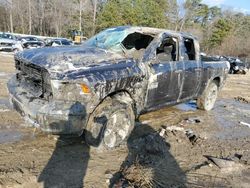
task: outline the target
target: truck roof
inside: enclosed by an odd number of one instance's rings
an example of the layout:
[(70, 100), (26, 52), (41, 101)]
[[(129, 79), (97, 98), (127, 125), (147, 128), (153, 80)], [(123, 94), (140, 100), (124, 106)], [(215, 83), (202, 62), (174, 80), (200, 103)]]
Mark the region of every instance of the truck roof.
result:
[(195, 39), (197, 38), (192, 35), (193, 34), (183, 32), (179, 32), (171, 30), (160, 28), (145, 27), (139, 26), (117, 26), (119, 27), (114, 27), (109, 29), (114, 29), (129, 30), (150, 34), (155, 35), (163, 33), (168, 33), (175, 36), (182, 36), (191, 38)]

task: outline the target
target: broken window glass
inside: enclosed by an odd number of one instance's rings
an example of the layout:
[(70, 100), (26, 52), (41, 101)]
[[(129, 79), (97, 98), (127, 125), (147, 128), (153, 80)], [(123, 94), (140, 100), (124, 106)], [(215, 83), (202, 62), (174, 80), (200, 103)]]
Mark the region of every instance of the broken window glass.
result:
[(147, 47), (153, 39), (153, 37), (149, 35), (143, 34), (136, 32), (131, 34), (130, 34), (126, 37), (122, 43), (125, 48), (129, 50), (133, 48), (135, 48), (137, 50), (146, 49)]
[(193, 39), (185, 38), (184, 39), (184, 45), (185, 49), (184, 60), (195, 60), (195, 48)]
[(168, 37), (166, 38), (165, 38), (161, 44), (157, 49), (156, 53), (157, 57), (160, 61), (176, 61), (177, 59), (177, 39), (172, 37)]
[(113, 28), (105, 30), (94, 36), (85, 42), (84, 45), (92, 47), (96, 47), (104, 49), (110, 49), (119, 48), (119, 46), (122, 41), (126, 36), (127, 33), (125, 29), (116, 28)]
[(123, 40), (122, 44), (127, 51), (126, 53), (128, 56), (132, 56), (133, 58), (138, 59), (142, 58), (143, 54), (144, 54), (145, 50), (152, 41), (154, 39), (152, 36), (136, 32), (130, 34)]

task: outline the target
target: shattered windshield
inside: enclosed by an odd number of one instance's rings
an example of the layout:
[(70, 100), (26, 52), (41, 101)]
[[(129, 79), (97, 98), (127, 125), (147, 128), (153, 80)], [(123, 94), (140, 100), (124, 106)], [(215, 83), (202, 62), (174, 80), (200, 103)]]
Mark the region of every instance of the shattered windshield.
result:
[(94, 36), (85, 42), (84, 45), (92, 47), (96, 47), (109, 50), (121, 51), (122, 49), (120, 43), (121, 45), (121, 43), (127, 35), (126, 29), (124, 28), (113, 28), (105, 30)]

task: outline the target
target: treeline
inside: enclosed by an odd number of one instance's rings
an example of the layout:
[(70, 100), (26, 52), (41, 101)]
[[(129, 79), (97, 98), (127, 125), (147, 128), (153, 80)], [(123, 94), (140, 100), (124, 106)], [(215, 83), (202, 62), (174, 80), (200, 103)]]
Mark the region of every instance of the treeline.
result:
[(60, 36), (67, 37), (70, 30), (75, 29), (79, 30), (79, 27), (85, 31), (89, 31), (93, 29), (90, 26), (90, 24), (93, 20), (93, 6), (92, 1), (86, 0), (2, 0), (2, 4), (0, 4), (0, 30), (27, 34), (43, 35), (48, 36)]
[(210, 7), (202, 2), (202, 0), (187, 0), (182, 4), (178, 4), (176, 0), (2, 0), (0, 6), (0, 31), (11, 31), (21, 33), (54, 36), (69, 37), (71, 29), (83, 30), (85, 36), (89, 37), (95, 33), (105, 28), (120, 25), (131, 25), (164, 28), (172, 30), (190, 32), (197, 36), (201, 42), (202, 50), (209, 53), (244, 57), (249, 56), (250, 52), (250, 16), (245, 14), (228, 10), (223, 10), (218, 7)]

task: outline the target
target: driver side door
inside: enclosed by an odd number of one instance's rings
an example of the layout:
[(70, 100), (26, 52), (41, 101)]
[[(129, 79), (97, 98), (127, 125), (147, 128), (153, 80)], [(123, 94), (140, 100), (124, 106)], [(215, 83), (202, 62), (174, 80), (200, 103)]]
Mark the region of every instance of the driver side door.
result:
[(180, 38), (164, 34), (162, 38), (155, 50), (156, 53), (156, 57), (154, 61), (150, 63), (149, 68), (150, 66), (150, 73), (149, 77), (147, 94), (146, 99), (146, 107), (148, 110), (155, 109), (159, 107), (177, 103), (181, 93), (183, 81), (183, 71), (184, 67), (183, 62), (179, 60), (180, 49), (179, 51)]

